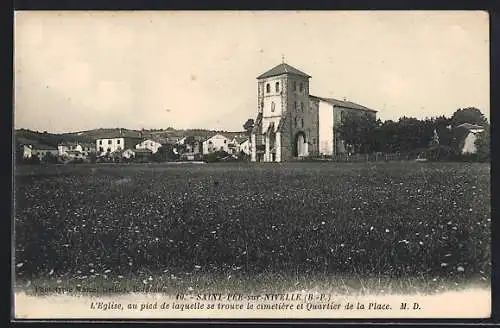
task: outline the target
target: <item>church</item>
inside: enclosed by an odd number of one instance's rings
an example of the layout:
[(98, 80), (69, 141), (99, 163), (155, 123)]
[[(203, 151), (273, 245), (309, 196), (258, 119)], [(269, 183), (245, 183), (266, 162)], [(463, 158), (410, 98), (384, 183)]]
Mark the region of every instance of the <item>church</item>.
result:
[(251, 162), (283, 162), (306, 157), (329, 156), (340, 154), (346, 151), (346, 145), (339, 137), (338, 128), (345, 114), (370, 115), (376, 119), (376, 111), (349, 101), (314, 96), (310, 94), (309, 83), (311, 76), (283, 62), (257, 77), (258, 89), (258, 111), (251, 137)]

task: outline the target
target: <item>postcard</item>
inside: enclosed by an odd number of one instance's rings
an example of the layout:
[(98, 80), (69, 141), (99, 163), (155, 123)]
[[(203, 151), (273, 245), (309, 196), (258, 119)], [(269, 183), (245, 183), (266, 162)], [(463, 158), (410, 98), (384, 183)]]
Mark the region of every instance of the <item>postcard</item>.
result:
[(489, 33), (489, 14), (476, 11), (23, 11), (14, 12), (14, 160), (12, 269), (13, 319), (216, 319), (489, 318), (491, 311), (491, 249)]

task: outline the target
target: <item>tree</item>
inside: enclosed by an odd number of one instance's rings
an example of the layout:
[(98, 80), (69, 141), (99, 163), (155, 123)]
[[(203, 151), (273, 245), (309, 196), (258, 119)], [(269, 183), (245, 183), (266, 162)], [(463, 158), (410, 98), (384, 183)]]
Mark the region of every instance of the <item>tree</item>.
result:
[(374, 150), (378, 152), (385, 152), (389, 153), (394, 152), (397, 145), (397, 122), (391, 121), (393, 120), (388, 120), (384, 122), (379, 121), (378, 119), (377, 123), (377, 127), (374, 132), (373, 139), (374, 144), (375, 148)]
[(445, 146), (451, 146), (451, 144), (453, 136), (452, 132), (451, 125), (452, 124), (451, 119), (444, 116), (439, 116), (441, 117), (436, 117), (434, 120), (434, 124), (437, 134), (439, 138), (439, 144)]
[(251, 118), (247, 120), (243, 126), (246, 132), (246, 135), (250, 137), (255, 124), (254, 119)]
[(57, 163), (57, 156), (49, 152), (47, 152), (43, 157), (43, 161), (44, 163), (53, 164)]
[(172, 161), (178, 160), (179, 156), (173, 152), (173, 145), (169, 144), (165, 144), (160, 147), (156, 153), (152, 155), (152, 159), (157, 162)]
[(421, 120), (411, 117), (407, 117), (403, 116), (397, 121), (388, 120), (384, 122), (378, 120), (374, 131), (371, 137), (373, 145), (373, 150), (386, 153), (403, 152), (405, 153), (427, 148), (431, 144), (439, 139), (439, 144), (448, 146), (452, 137), (450, 128), (448, 130), (449, 121), (446, 117), (428, 118)]
[(194, 136), (190, 135), (188, 136), (187, 136), (184, 142), (186, 144), (193, 145), (196, 140)]
[(421, 148), (427, 148), (429, 143), (432, 138), (433, 130), (432, 123), (427, 121), (421, 121), (415, 118), (411, 117), (407, 117), (403, 116), (403, 117), (399, 119), (397, 132), (399, 137), (399, 147), (398, 151), (403, 152), (407, 152)]
[(488, 121), (482, 112), (478, 109), (474, 107), (466, 107), (468, 108), (459, 109), (452, 115), (451, 120), (452, 126), (455, 127), (461, 124), (466, 123), (474, 124), (479, 125), (484, 127), (488, 125)]
[(490, 156), (490, 148), (491, 134), (489, 126), (486, 126), (483, 132), (481, 132), (475, 142), (475, 147), (476, 145), (478, 159), (482, 161), (489, 161), (491, 157)]
[(40, 164), (41, 162), (38, 156), (36, 155), (34, 155), (28, 158), (24, 159), (23, 158), (23, 162), (27, 164)]
[(436, 129), (434, 129), (433, 132), (433, 136), (429, 144), (430, 147), (437, 146), (440, 144), (439, 136)]
[(339, 129), (340, 138), (345, 142), (347, 148), (352, 148), (351, 150), (355, 153), (365, 153), (374, 152), (375, 144), (373, 136), (377, 127), (377, 122), (374, 117), (367, 115), (348, 114), (344, 118)]
[(18, 164), (22, 164), (24, 160), (24, 146), (19, 144), (15, 146), (15, 163)]
[(242, 150), (240, 150), (238, 157), (241, 160), (246, 161), (250, 160), (250, 156), (247, 154)]

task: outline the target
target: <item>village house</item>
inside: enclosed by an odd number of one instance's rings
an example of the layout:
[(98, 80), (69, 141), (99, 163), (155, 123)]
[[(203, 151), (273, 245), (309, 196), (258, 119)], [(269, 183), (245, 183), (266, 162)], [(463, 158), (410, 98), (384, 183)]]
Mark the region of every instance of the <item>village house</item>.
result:
[(32, 146), (32, 148), (31, 152), (32, 156), (37, 156), (40, 161), (44, 160), (47, 156), (51, 156), (56, 157), (58, 156), (58, 149), (55, 147), (47, 145), (37, 144)]
[[(229, 149), (229, 153), (232, 154), (239, 154), (241, 150), (242, 151), (248, 155), (250, 154), (249, 145), (249, 140), (247, 137), (235, 136), (230, 142), (228, 147)], [(247, 149), (246, 151), (244, 150), (245, 146), (245, 144)]]
[(204, 139), (203, 137), (197, 136), (187, 136), (180, 138), (174, 145), (174, 152), (180, 154), (178, 155), (186, 154), (195, 155), (201, 153), (202, 153), (202, 143)]
[(460, 141), (460, 145), (459, 150), (460, 148), (462, 154), (474, 154), (477, 152), (477, 148), (475, 144), (479, 134), (484, 131), (484, 127), (477, 125), (468, 123), (464, 123), (455, 127), (458, 137)]
[(22, 153), (22, 158), (25, 159), (29, 159), (32, 157), (33, 153), (33, 144), (36, 143), (29, 139), (27, 139), (23, 137), (16, 137), (15, 141), (16, 145), (16, 148), (18, 152)]
[(120, 130), (119, 132), (114, 132), (103, 134), (96, 139), (96, 149), (98, 155), (103, 155), (107, 153), (111, 153), (131, 148), (135, 148), (136, 145), (141, 142), (142, 138), (142, 134), (131, 131), (124, 131)]
[(202, 143), (204, 139), (203, 137), (195, 136), (191, 138), (188, 138), (188, 142), (185, 142), (186, 152), (192, 153), (194, 154), (198, 154), (202, 152)]
[(345, 147), (336, 130), (343, 116), (349, 113), (356, 113), (376, 116), (376, 111), (349, 101), (311, 96), (309, 92), (309, 80), (311, 76), (283, 62), (257, 77), (258, 87), (258, 111), (251, 137), (251, 161), (278, 162), (286, 161), (310, 156), (329, 155), (345, 152)]
[(230, 139), (225, 136), (221, 134), (216, 134), (202, 142), (202, 150), (203, 154), (208, 154), (217, 151), (224, 151), (229, 153), (229, 145), (231, 141)]
[(22, 148), (22, 157), (25, 159), (30, 159), (32, 157), (33, 153), (32, 145), (30, 144), (23, 144), (19, 146)]
[(65, 156), (79, 158), (84, 158), (88, 157), (91, 153), (95, 153), (96, 149), (94, 144), (88, 143), (69, 142), (67, 143), (62, 143), (58, 145), (58, 156)]
[(159, 148), (163, 146), (164, 145), (160, 142), (152, 139), (146, 139), (139, 143), (134, 147), (137, 149), (147, 149), (149, 150), (154, 154), (158, 152)]
[(165, 143), (173, 145), (178, 144), (183, 138), (184, 137), (180, 136), (169, 135), (164, 137), (165, 141)]
[(125, 150), (121, 153), (121, 157), (128, 159), (133, 159), (141, 162), (150, 160), (153, 153), (150, 149), (137, 149), (129, 148)]
[(242, 142), (240, 143), (239, 147), (239, 151), (244, 153), (245, 154), (249, 156), (251, 155), (251, 149), (250, 140), (251, 139), (247, 138)]
[(182, 137), (176, 140), (175, 143), (175, 144), (180, 145), (184, 145), (186, 141), (187, 137), (188, 136), (183, 136), (185, 137)]
[(186, 144), (186, 152), (189, 152), (195, 154), (201, 153), (202, 143), (203, 142), (195, 140), (192, 144)]

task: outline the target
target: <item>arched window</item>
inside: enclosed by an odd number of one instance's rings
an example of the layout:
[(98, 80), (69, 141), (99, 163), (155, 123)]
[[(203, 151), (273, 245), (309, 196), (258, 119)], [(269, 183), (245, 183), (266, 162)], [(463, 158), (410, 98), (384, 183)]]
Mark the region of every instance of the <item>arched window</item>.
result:
[(296, 127), (298, 127), (297, 118), (296, 116), (294, 119), (295, 128)]
[(270, 93), (270, 84), (268, 84), (270, 83), (266, 84), (266, 92), (269, 93)]
[(303, 85), (304, 84), (300, 83), (299, 88), (299, 92), (302, 92), (303, 90)]
[(296, 81), (293, 81), (293, 91), (297, 91), (297, 85)]
[(294, 109), (297, 110), (297, 103), (295, 100), (294, 105)]
[(305, 119), (301, 118), (301, 126), (303, 129), (304, 125), (304, 120)]
[(303, 114), (304, 112), (304, 106), (303, 102), (300, 103), (301, 111)]
[(271, 112), (274, 112), (275, 110), (275, 103), (273, 102), (271, 102)]
[(275, 91), (278, 92), (279, 92), (279, 82), (276, 82), (275, 87)]

